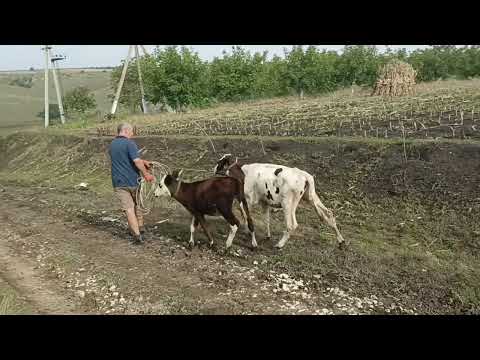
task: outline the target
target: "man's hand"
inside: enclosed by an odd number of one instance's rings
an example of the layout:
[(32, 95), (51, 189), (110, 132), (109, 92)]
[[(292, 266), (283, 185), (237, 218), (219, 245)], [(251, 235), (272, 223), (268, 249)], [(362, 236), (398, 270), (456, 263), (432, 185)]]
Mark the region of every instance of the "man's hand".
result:
[(146, 160), (143, 160), (144, 166), (148, 169), (152, 168), (151, 167), (151, 162)]
[(147, 173), (145, 174), (144, 175), (144, 179), (148, 182), (153, 182), (155, 178), (154, 177), (154, 176), (148, 173)]
[(145, 162), (147, 161), (138, 158), (134, 160), (134, 162), (136, 166), (140, 171), (144, 178), (147, 182), (151, 182), (154, 180), (154, 176), (148, 172), (148, 170), (145, 165)]

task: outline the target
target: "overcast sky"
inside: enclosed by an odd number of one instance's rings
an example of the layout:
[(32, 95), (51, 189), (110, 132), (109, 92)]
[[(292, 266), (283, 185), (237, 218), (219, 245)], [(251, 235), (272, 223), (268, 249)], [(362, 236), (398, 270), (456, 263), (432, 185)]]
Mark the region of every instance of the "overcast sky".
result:
[[(54, 45), (52, 50), (54, 54), (59, 54), (66, 55), (67, 59), (60, 64), (60, 67), (91, 67), (114, 66), (118, 65), (126, 57), (128, 50), (128, 45), (123, 46), (119, 45)], [(41, 69), (44, 65), (44, 58), (41, 49), (42, 45), (0, 45), (0, 70), (23, 70), (32, 67)], [(205, 60), (210, 60), (217, 56), (221, 56), (224, 49), (230, 52), (232, 45), (195, 45), (190, 47), (199, 54), (200, 57)], [(274, 54), (283, 55), (283, 47), (291, 48), (291, 45), (245, 45), (241, 47), (248, 48), (251, 52), (268, 50), (270, 57)], [(419, 48), (425, 48), (427, 45), (390, 45), (391, 48), (405, 48), (410, 51)], [(319, 45), (320, 48), (335, 50), (343, 49), (343, 45), (333, 45), (323, 46)], [(156, 47), (147, 44), (146, 48), (150, 53)], [(385, 50), (385, 45), (378, 45), (379, 50)]]

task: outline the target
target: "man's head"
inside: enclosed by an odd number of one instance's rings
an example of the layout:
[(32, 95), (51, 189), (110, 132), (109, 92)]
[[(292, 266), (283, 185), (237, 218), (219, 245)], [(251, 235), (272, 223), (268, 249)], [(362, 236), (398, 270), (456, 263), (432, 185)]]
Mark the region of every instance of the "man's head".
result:
[(118, 136), (123, 136), (127, 138), (129, 138), (133, 137), (133, 128), (131, 124), (127, 123), (122, 123), (118, 125), (117, 132)]

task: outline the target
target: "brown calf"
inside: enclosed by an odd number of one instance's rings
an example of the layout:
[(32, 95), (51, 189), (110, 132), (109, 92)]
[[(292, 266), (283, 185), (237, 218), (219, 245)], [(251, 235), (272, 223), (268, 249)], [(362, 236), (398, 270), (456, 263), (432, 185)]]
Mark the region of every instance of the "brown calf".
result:
[(217, 216), (221, 215), (230, 225), (230, 232), (227, 238), (226, 245), (227, 250), (231, 245), (240, 223), (233, 213), (232, 208), (233, 202), (236, 198), (242, 205), (245, 212), (249, 230), (252, 236), (252, 247), (256, 248), (256, 244), (253, 221), (250, 216), (247, 203), (244, 194), (243, 184), (235, 178), (229, 177), (213, 177), (205, 180), (188, 183), (182, 181), (180, 177), (182, 171), (176, 171), (163, 177), (159, 184), (155, 192), (155, 196), (171, 196), (179, 202), (189, 211), (192, 216), (192, 222), (190, 227), (191, 235), (189, 242), (190, 246), (194, 246), (194, 240), (193, 235), (196, 228), (200, 224), (210, 241), (211, 246), (213, 243), (213, 238), (206, 225), (205, 215), (212, 216)]

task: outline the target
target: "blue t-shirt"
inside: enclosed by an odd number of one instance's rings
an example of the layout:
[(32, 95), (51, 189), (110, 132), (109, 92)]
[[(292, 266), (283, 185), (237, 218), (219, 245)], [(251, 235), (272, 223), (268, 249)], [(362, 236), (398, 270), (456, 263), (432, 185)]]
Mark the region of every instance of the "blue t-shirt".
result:
[(112, 183), (113, 187), (134, 187), (138, 186), (137, 180), (139, 177), (140, 173), (133, 160), (140, 158), (138, 147), (134, 141), (122, 136), (117, 136), (112, 142), (109, 149), (109, 153), (111, 158), (111, 169)]

